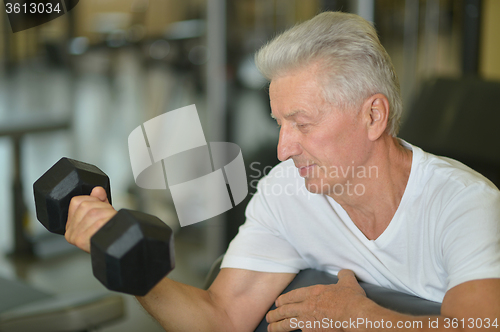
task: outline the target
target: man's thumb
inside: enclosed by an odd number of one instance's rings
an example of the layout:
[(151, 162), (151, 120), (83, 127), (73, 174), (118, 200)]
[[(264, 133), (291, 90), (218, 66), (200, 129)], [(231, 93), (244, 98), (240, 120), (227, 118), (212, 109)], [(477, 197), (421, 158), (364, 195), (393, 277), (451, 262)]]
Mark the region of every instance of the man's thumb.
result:
[(340, 271), (339, 272), (337, 276), (338, 276), (339, 282), (342, 279), (351, 277), (355, 279), (356, 279), (355, 275), (353, 271), (348, 269), (344, 269)]
[(107, 197), (107, 194), (104, 188), (99, 186), (94, 188), (93, 189), (90, 195), (90, 196), (95, 197), (102, 201), (102, 202), (106, 202), (109, 203), (109, 201)]

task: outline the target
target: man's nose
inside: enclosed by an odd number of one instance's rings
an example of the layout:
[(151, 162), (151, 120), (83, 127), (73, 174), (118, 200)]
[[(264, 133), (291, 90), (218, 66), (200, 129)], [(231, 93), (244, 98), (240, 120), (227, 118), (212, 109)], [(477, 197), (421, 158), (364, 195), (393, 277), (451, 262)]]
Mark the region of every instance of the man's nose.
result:
[(284, 161), (288, 159), (301, 153), (301, 148), (299, 143), (293, 132), (288, 128), (283, 125), (280, 129), (279, 139), (277, 151), (278, 153), (278, 158), (280, 161)]

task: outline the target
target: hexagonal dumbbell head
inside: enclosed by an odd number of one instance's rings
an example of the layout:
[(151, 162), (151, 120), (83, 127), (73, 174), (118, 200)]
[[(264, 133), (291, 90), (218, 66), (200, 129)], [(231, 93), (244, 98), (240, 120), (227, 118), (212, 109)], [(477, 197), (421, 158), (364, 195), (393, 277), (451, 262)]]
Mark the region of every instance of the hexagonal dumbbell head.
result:
[(101, 186), (105, 189), (110, 203), (111, 203), (110, 182), (108, 176), (99, 169), (93, 165), (70, 159), (63, 157), (36, 181), (33, 186), (35, 199), (37, 219), (51, 232), (64, 235), (66, 226), (69, 204), (72, 197), (79, 195), (89, 195), (94, 187)]
[(91, 252), (93, 272), (95, 277), (106, 287), (111, 290), (139, 296), (144, 296), (164, 277), (175, 267), (173, 232), (169, 226), (154, 216), (131, 210), (122, 209), (91, 238)]

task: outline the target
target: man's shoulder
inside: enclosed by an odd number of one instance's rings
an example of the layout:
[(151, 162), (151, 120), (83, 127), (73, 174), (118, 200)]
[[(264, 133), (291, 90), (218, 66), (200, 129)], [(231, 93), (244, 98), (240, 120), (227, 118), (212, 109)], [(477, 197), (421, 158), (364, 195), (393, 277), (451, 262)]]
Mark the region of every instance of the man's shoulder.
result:
[[(469, 199), (475, 201), (480, 199), (495, 200), (500, 200), (500, 191), (491, 181), (481, 174), (468, 166), (454, 159), (442, 156), (438, 156), (419, 149), (421, 154), (420, 159), (415, 167), (417, 181), (417, 185), (422, 192), (434, 199), (437, 197), (442, 197), (442, 202), (448, 199), (453, 200), (457, 200), (461, 197), (465, 200)], [(434, 193), (436, 196), (432, 197)]]
[(483, 185), (492, 189), (498, 191), (495, 185), (488, 179), (480, 173), (459, 161), (448, 157), (435, 155), (427, 152), (423, 152), (424, 156), (423, 167), (423, 171), (432, 174), (446, 182), (454, 185), (465, 187), (477, 185)]

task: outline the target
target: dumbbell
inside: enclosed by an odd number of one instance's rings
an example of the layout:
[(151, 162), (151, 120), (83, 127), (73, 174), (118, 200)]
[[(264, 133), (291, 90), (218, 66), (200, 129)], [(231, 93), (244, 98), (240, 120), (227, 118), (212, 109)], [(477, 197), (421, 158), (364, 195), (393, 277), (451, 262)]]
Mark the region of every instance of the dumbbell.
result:
[[(155, 216), (136, 211), (122, 209), (91, 237), (91, 255), (93, 274), (109, 290), (140, 296), (144, 296), (164, 277), (175, 267), (173, 233), (170, 227)], [(37, 217), (47, 230), (53, 233), (64, 235), (68, 216), (69, 205), (72, 197), (80, 195), (89, 195), (94, 187), (99, 186), (104, 188), (111, 204), (110, 182), (107, 175), (96, 166), (67, 158), (62, 158), (36, 181), (33, 185)]]

